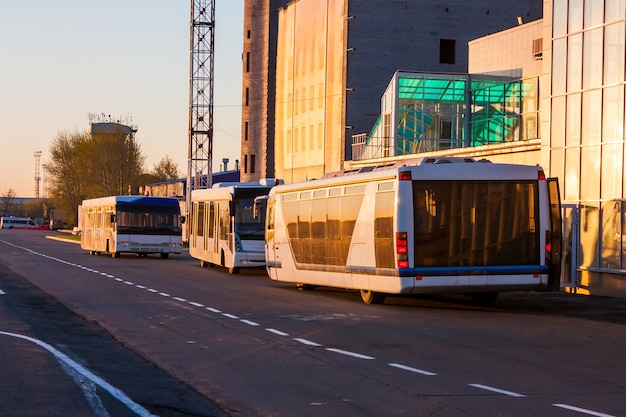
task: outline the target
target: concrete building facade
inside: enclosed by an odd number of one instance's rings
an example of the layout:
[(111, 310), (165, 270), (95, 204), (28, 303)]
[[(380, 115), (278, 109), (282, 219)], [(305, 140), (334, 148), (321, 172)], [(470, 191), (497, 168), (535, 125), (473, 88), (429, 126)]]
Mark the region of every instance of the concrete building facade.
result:
[[(399, 69), (418, 69), (422, 71), (467, 72), (468, 43), (472, 39), (515, 26), (520, 18), (524, 22), (542, 18), (542, 0), (504, 0), (496, 2), (484, 0), (469, 3), (463, 0), (451, 0), (445, 4), (415, 0), (396, 1), (380, 0), (359, 1), (341, 0), (330, 2), (315, 0), (295, 0), (290, 2), (246, 0), (244, 24), (244, 75), (242, 125), (242, 179), (256, 180), (268, 174), (272, 156), (276, 165), (275, 174), (289, 182), (319, 177), (325, 172), (341, 169), (344, 162), (351, 159), (352, 134), (369, 132), (379, 115), (379, 100), (391, 76)], [(288, 109), (283, 109), (281, 118), (272, 123), (274, 105), (293, 106), (292, 118), (286, 116)], [(295, 70), (294, 77), (285, 79), (272, 91), (271, 81), (279, 70), (284, 74)], [(325, 103), (322, 111), (314, 104), (312, 109), (296, 108), (303, 103), (316, 103), (321, 100)], [(284, 46), (276, 49), (276, 68), (271, 64), (272, 50), (276, 44)], [(251, 160), (254, 154), (255, 172), (248, 175)], [(246, 75), (248, 53), (250, 52), (250, 74)], [(320, 62), (329, 76), (321, 77)], [(319, 65), (314, 71), (310, 68), (315, 62)], [(268, 160), (259, 165), (260, 157)], [(310, 168), (303, 160), (312, 161)], [(255, 62), (262, 62), (264, 66), (255, 66)]]

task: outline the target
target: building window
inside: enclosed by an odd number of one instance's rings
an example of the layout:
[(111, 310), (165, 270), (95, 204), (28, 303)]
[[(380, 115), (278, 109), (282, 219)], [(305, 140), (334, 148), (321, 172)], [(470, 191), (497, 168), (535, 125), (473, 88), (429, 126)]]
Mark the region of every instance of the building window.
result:
[(247, 141), (249, 137), (248, 129), (249, 127), (249, 123), (250, 122), (246, 121), (244, 123), (244, 140)]
[(246, 87), (245, 92), (245, 106), (248, 106), (249, 104), (249, 87)]
[(244, 173), (247, 174), (248, 172), (248, 155), (244, 155)]
[(440, 39), (440, 64), (455, 64), (455, 58), (456, 40), (452, 39)]
[(250, 172), (251, 174), (255, 173), (255, 155), (253, 154), (251, 155), (250, 156)]
[(248, 29), (247, 32), (247, 39), (250, 39), (251, 35), (251, 30)]
[(250, 52), (246, 52), (246, 72), (249, 72), (250, 70)]

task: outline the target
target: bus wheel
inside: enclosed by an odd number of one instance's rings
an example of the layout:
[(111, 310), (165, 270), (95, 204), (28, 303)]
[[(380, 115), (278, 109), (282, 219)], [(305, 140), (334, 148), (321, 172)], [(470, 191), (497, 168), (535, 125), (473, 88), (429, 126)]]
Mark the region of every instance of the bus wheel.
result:
[(200, 267), (203, 268), (207, 267), (208, 266), (208, 262), (203, 260), (200, 260)]
[(472, 300), (478, 304), (485, 306), (490, 306), (494, 304), (498, 296), (499, 292), (480, 292), (476, 293), (470, 293), (469, 295)]
[(297, 283), (296, 282), (296, 286), (298, 290), (303, 291), (310, 291), (315, 289), (315, 286), (309, 284)]
[(376, 292), (369, 290), (360, 290), (360, 294), (362, 299), (365, 304), (381, 304), (384, 302), (385, 298), (385, 294)]
[(120, 256), (119, 252), (112, 252), (111, 254), (112, 258), (114, 258), (115, 259), (120, 257)]
[(240, 268), (234, 267), (232, 268), (228, 268), (228, 272), (231, 274), (239, 274), (240, 270)]
[(168, 259), (169, 253), (160, 253), (161, 260), (162, 259)]

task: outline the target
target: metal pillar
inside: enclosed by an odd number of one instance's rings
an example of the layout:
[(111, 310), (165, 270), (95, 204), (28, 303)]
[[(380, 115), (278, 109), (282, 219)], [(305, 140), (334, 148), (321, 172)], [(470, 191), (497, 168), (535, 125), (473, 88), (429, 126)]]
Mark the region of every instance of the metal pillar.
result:
[(190, 37), (190, 66), (189, 89), (189, 115), (188, 168), (186, 198), (186, 212), (191, 213), (191, 191), (195, 189), (209, 188), (211, 184), (213, 141), (213, 107), (214, 85), (214, 40), (215, 18), (215, 0), (191, 0)]

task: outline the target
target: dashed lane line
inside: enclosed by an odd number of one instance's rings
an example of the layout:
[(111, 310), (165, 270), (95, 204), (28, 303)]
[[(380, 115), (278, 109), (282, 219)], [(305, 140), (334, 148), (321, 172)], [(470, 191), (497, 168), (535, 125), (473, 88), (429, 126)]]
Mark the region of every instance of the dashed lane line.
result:
[(615, 417), (615, 416), (586, 409), (568, 405), (564, 404), (553, 404), (553, 406), (585, 414), (597, 417)]
[(505, 395), (513, 397), (525, 397), (525, 395), (510, 391), (500, 389), (480, 384), (468, 384), (468, 385), (476, 388), (485, 390)]
[(388, 363), (389, 366), (399, 369), (428, 376), (434, 376), (438, 374), (432, 372), (419, 369), (412, 367), (411, 367), (397, 363)]

